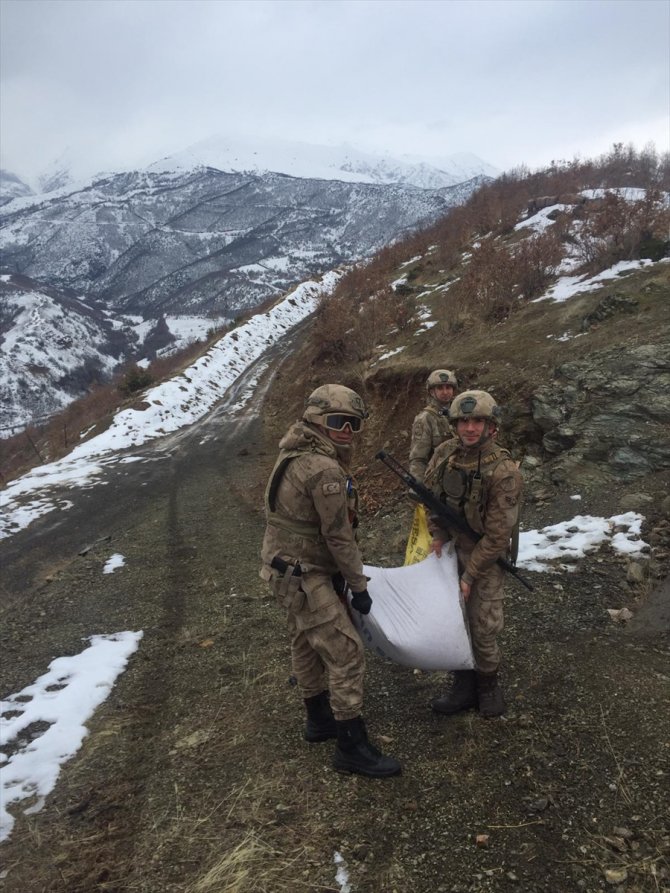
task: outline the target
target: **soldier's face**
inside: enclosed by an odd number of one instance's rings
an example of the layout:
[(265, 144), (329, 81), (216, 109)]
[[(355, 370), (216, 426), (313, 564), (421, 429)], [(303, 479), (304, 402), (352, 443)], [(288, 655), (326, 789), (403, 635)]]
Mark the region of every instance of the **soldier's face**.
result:
[(352, 443), (354, 434), (350, 425), (346, 424), (341, 430), (333, 430), (320, 425), (321, 429), (335, 444), (342, 445), (347, 445)]
[(456, 423), (456, 428), (457, 434), (464, 446), (475, 446), (492, 433), (494, 426), (485, 419), (473, 417), (462, 419), (458, 419)]
[(440, 403), (445, 404), (449, 403), (453, 400), (454, 394), (454, 387), (450, 384), (438, 384), (431, 389), (431, 392)]

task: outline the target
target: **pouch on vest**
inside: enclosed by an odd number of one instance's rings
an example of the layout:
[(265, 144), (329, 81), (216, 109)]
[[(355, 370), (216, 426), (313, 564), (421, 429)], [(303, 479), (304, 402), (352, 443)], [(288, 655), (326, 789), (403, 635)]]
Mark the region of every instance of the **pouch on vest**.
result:
[(274, 580), (273, 587), (275, 595), (281, 605), (286, 608), (292, 608), (299, 611), (305, 598), (305, 594), (301, 589), (301, 576), (294, 573), (294, 567), (290, 564), (284, 573), (280, 575)]

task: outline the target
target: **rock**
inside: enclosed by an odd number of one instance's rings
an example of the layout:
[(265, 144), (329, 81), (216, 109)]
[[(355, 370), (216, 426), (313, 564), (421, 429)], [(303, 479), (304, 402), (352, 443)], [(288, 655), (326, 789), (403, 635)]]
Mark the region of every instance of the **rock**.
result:
[(620, 609), (607, 609), (611, 619), (615, 622), (619, 622), (623, 623), (628, 621), (632, 619), (634, 615), (628, 608), (624, 607)]
[(623, 513), (630, 511), (640, 513), (644, 513), (645, 508), (654, 502), (653, 497), (643, 493), (631, 493), (622, 497), (619, 503), (620, 510)]
[(539, 813), (545, 811), (549, 805), (549, 801), (547, 797), (542, 797), (529, 804), (527, 808), (529, 812)]
[(630, 585), (640, 584), (645, 581), (647, 574), (647, 566), (637, 561), (630, 561), (628, 565), (626, 576), (626, 580)]
[[(667, 435), (670, 418), (670, 356), (666, 347), (658, 344), (642, 344), (634, 347), (618, 346), (592, 352), (585, 357), (557, 367), (553, 383), (538, 389), (531, 398), (531, 412), (549, 459), (546, 470), (551, 479), (570, 481), (573, 488), (586, 476), (592, 477), (596, 486), (614, 480), (619, 484), (649, 473), (670, 468), (670, 440)], [(666, 497), (665, 514), (670, 515), (670, 498)]]
[(628, 298), (620, 294), (615, 293), (607, 296), (601, 300), (593, 311), (583, 318), (581, 328), (582, 332), (588, 331), (592, 326), (613, 316), (621, 314), (629, 314), (636, 313), (639, 308), (638, 302), (634, 299)]
[(620, 869), (607, 869), (604, 873), (606, 882), (613, 886), (625, 882), (628, 876), (625, 867)]
[(528, 501), (536, 503), (548, 501), (554, 498), (555, 492), (551, 487), (539, 487), (529, 492), (527, 496)]
[(622, 839), (627, 840), (633, 837), (634, 833), (629, 829), (625, 827), (613, 827), (613, 834), (617, 837)]
[(546, 433), (559, 425), (563, 418), (563, 413), (560, 407), (554, 403), (552, 394), (546, 389), (539, 389), (533, 396), (531, 403), (531, 410), (534, 422)]
[(368, 856), (371, 851), (369, 846), (365, 844), (358, 844), (353, 847), (352, 854), (353, 858), (357, 861), (364, 861)]
[(571, 428), (565, 425), (559, 425), (555, 430), (548, 433), (543, 437), (543, 446), (548, 453), (553, 454), (563, 452), (572, 448), (575, 444), (577, 440), (576, 432)]

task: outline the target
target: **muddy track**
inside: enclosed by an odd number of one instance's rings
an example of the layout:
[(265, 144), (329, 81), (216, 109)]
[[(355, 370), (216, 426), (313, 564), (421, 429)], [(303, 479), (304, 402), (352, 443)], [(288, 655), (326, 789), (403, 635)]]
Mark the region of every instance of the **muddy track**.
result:
[[(109, 699), (96, 714), (74, 773), (64, 772), (58, 785), (67, 831), (60, 835), (61, 857), (45, 872), (44, 855), (24, 860), (25, 829), (20, 820), (5, 850), (12, 870), (0, 883), (1, 889), (104, 889), (110, 877), (114, 884), (126, 884), (146, 844), (142, 829), (156, 823), (155, 802), (169, 802), (180, 779), (169, 753), (183, 715), (187, 735), (190, 691), (197, 705), (200, 687), (215, 691), (222, 667), (212, 667), (207, 647), (200, 649), (205, 674), (200, 678), (189, 665), (193, 649), (223, 632), (219, 603), (248, 575), (248, 562), (256, 563), (262, 527), (260, 515), (240, 506), (239, 492), (244, 489), (244, 464), (237, 457), (249, 449), (259, 425), (254, 405), (232, 415), (228, 412), (244, 382), (200, 425), (130, 454), (143, 457), (141, 462), (108, 468), (104, 482), (86, 491), (70, 491), (74, 507), (48, 516), (0, 545), (3, 565), (2, 626), (0, 633), (2, 695), (19, 690), (39, 676), (54, 657), (81, 652), (89, 635), (131, 629), (144, 631), (141, 647)], [(122, 553), (127, 564), (113, 575), (102, 575), (102, 567), (112, 553)], [(265, 388), (258, 387), (256, 400), (261, 401)]]

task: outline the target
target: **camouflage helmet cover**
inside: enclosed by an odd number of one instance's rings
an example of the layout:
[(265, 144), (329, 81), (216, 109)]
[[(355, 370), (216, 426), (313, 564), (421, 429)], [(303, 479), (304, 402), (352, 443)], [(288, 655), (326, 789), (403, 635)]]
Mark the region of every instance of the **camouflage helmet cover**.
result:
[(303, 420), (316, 424), (323, 424), (327, 415), (336, 413), (354, 416), (364, 420), (369, 416), (362, 398), (356, 392), (349, 388), (338, 384), (327, 384), (319, 387), (312, 392), (306, 401), (306, 405), (303, 415)]
[(426, 387), (428, 391), (437, 386), (443, 384), (450, 384), (455, 390), (457, 387), (457, 380), (454, 372), (446, 369), (438, 369), (430, 373), (426, 382)]
[(499, 425), (501, 409), (490, 394), (481, 390), (469, 390), (463, 392), (456, 397), (450, 406), (449, 415), (451, 420), (470, 418), (481, 418), (493, 421)]

